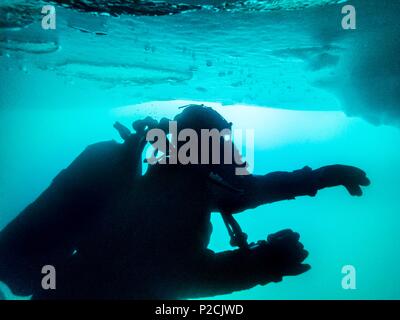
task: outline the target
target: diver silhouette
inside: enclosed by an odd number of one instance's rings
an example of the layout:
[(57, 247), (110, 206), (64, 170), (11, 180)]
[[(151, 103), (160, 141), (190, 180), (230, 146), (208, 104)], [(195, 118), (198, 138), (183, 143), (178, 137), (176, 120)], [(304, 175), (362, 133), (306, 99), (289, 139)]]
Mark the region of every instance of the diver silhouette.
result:
[[(149, 117), (133, 123), (134, 133), (119, 123), (114, 124), (125, 142), (106, 141), (94, 144), (88, 147), (64, 170), (59, 173), (47, 189), (0, 232), (0, 280), (6, 283), (16, 295), (33, 295), (33, 299), (170, 299), (202, 297), (223, 294), (280, 281), (283, 277), (299, 275), (311, 269), (304, 261), (308, 254), (300, 241), (300, 235), (288, 229), (269, 235), (267, 239), (249, 245), (232, 215), (257, 206), (278, 201), (294, 199), (298, 196), (315, 196), (319, 189), (343, 185), (353, 197), (363, 195), (360, 186), (370, 185), (364, 172), (356, 167), (341, 165), (332, 165), (313, 170), (308, 167), (291, 172), (275, 172), (263, 175), (235, 175), (235, 169), (246, 163), (216, 164), (150, 164), (146, 173), (142, 175), (142, 152), (147, 142), (146, 135), (152, 128), (166, 129), (167, 118), (158, 122)], [(189, 128), (198, 132), (202, 129), (230, 129), (231, 124), (213, 109), (200, 105), (190, 105), (174, 118), (179, 130)], [(207, 249), (212, 229), (210, 218), (211, 212), (222, 212), (234, 245), (241, 248), (217, 253)], [(55, 290), (43, 290), (41, 286), (41, 270), (44, 265), (54, 265), (57, 271), (57, 286)], [(167, 149), (163, 157), (169, 157)]]

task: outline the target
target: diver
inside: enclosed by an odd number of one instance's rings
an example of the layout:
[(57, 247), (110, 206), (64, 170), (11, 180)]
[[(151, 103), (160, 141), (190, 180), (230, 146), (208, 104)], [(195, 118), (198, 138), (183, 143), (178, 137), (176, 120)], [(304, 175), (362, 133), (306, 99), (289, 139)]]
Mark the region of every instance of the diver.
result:
[[(311, 268), (304, 261), (308, 255), (301, 242), (299, 234), (288, 229), (275, 233), (256, 243), (248, 244), (232, 215), (257, 206), (278, 201), (293, 199), (299, 196), (315, 196), (318, 191), (327, 187), (344, 186), (352, 196), (362, 196), (361, 186), (370, 185), (364, 172), (356, 167), (341, 165), (332, 165), (313, 170), (308, 167), (291, 172), (275, 172), (264, 175), (235, 175), (238, 163), (226, 164), (151, 164), (145, 174), (141, 175), (141, 155), (146, 142), (146, 133), (155, 127), (165, 129), (166, 118), (158, 122), (149, 118), (134, 123), (135, 134), (120, 124), (115, 125), (125, 143), (105, 142), (90, 146), (65, 170), (58, 175), (47, 190), (0, 233), (0, 281), (4, 281), (16, 293), (33, 294), (33, 299), (179, 299), (219, 295), (280, 281), (286, 276), (300, 275)], [(199, 132), (203, 129), (230, 129), (231, 124), (213, 109), (200, 105), (190, 105), (174, 118), (179, 131), (188, 128)], [(222, 212), (232, 239), (231, 244), (240, 248), (217, 253), (207, 249), (213, 227), (210, 222), (211, 212)], [(57, 270), (57, 290), (43, 290), (40, 286), (40, 268), (46, 264), (53, 264)], [(169, 157), (167, 147), (164, 156)], [(212, 149), (207, 153), (212, 158)]]

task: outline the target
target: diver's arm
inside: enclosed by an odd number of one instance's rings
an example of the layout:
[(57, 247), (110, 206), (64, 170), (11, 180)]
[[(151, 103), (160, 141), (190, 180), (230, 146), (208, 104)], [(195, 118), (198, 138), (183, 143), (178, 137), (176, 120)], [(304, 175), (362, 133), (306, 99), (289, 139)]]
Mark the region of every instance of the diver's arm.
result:
[(318, 190), (330, 187), (341, 185), (345, 186), (351, 195), (360, 196), (362, 193), (360, 186), (365, 186), (370, 184), (365, 172), (355, 167), (340, 165), (332, 165), (313, 170), (308, 167), (291, 172), (275, 172), (264, 175), (250, 175), (230, 177), (228, 181), (234, 188), (228, 188), (216, 185), (211, 187), (211, 191), (212, 197), (215, 201), (213, 210), (230, 213), (236, 213), (247, 209), (254, 208), (260, 205), (277, 201), (294, 199), (299, 196), (315, 196)]
[(122, 149), (126, 173), (130, 176), (135, 177), (140, 177), (142, 172), (142, 163), (141, 159), (143, 150), (147, 142), (146, 139), (146, 135), (149, 130), (157, 126), (157, 121), (150, 117), (147, 117), (144, 119), (137, 120), (132, 123), (132, 127), (135, 132), (131, 133), (130, 129), (118, 122), (115, 122), (114, 127), (118, 132), (123, 141), (121, 151)]
[(241, 249), (216, 253), (209, 250), (196, 264), (196, 270), (193, 274), (192, 282), (188, 279), (185, 286), (185, 294), (180, 298), (189, 297), (203, 297), (230, 293), (251, 288), (257, 285), (265, 285), (271, 282), (276, 282), (281, 281), (284, 276), (292, 276), (301, 274), (309, 270), (310, 266), (302, 263), (308, 255), (308, 253), (299, 241), (299, 234), (289, 230), (283, 230), (268, 237), (267, 241), (260, 241), (256, 246), (251, 249)]

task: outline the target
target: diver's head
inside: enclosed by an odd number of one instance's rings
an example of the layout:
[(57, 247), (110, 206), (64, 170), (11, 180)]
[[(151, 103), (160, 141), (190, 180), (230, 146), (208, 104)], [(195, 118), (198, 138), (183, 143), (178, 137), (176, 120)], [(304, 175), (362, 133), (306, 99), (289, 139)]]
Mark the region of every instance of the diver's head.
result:
[(218, 168), (227, 163), (232, 163), (232, 159), (234, 151), (231, 139), (231, 131), (232, 123), (227, 121), (222, 115), (210, 107), (193, 104), (181, 107), (184, 110), (173, 118), (176, 123), (178, 136), (176, 144), (180, 151), (183, 144), (187, 146), (188, 140), (179, 138), (179, 133), (188, 129), (192, 130), (196, 133), (198, 138), (195, 140), (197, 144), (190, 152), (195, 150), (196, 154), (193, 159), (197, 160), (195, 165), (200, 168), (205, 172), (218, 171)]
[(226, 129), (231, 129), (232, 123), (223, 118), (219, 113), (210, 107), (202, 105), (191, 104), (181, 107), (184, 110), (173, 118), (177, 123), (178, 130), (189, 128), (194, 130), (199, 133), (201, 132), (201, 129), (216, 129), (219, 131)]
[[(217, 173), (228, 166), (234, 169), (238, 166), (242, 167), (244, 162), (236, 163), (240, 157), (232, 141), (231, 129), (232, 124), (225, 119), (216, 111), (209, 107), (202, 105), (189, 105), (182, 107), (183, 111), (174, 117), (173, 121), (163, 118), (160, 122), (156, 132), (151, 136), (152, 144), (156, 151), (163, 151), (160, 157), (153, 156), (148, 163), (173, 164), (175, 168), (176, 166), (194, 169), (198, 169), (203, 173), (209, 174), (211, 172)], [(160, 133), (161, 137), (157, 137)], [(163, 143), (166, 139), (167, 143)]]

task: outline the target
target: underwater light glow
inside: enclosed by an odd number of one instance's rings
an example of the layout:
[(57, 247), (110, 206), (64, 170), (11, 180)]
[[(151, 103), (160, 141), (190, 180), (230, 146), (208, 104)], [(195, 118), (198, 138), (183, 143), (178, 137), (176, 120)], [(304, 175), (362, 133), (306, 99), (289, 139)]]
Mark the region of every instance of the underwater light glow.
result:
[(350, 120), (346, 117), (344, 113), (339, 111), (304, 111), (277, 109), (277, 108), (238, 104), (232, 105), (222, 105), (221, 103), (202, 101), (178, 100), (171, 101), (155, 101), (134, 105), (119, 107), (112, 110), (111, 113), (114, 117), (120, 118), (122, 122), (124, 118), (128, 121), (133, 118), (140, 118), (150, 114), (158, 120), (164, 117), (171, 119), (179, 112), (179, 107), (191, 104), (202, 104), (211, 107), (217, 111), (227, 119), (233, 123), (233, 129), (246, 129), (250, 128), (255, 130), (255, 139), (259, 148), (269, 148), (276, 147), (299, 141), (322, 141), (330, 138), (336, 135), (348, 125)]

